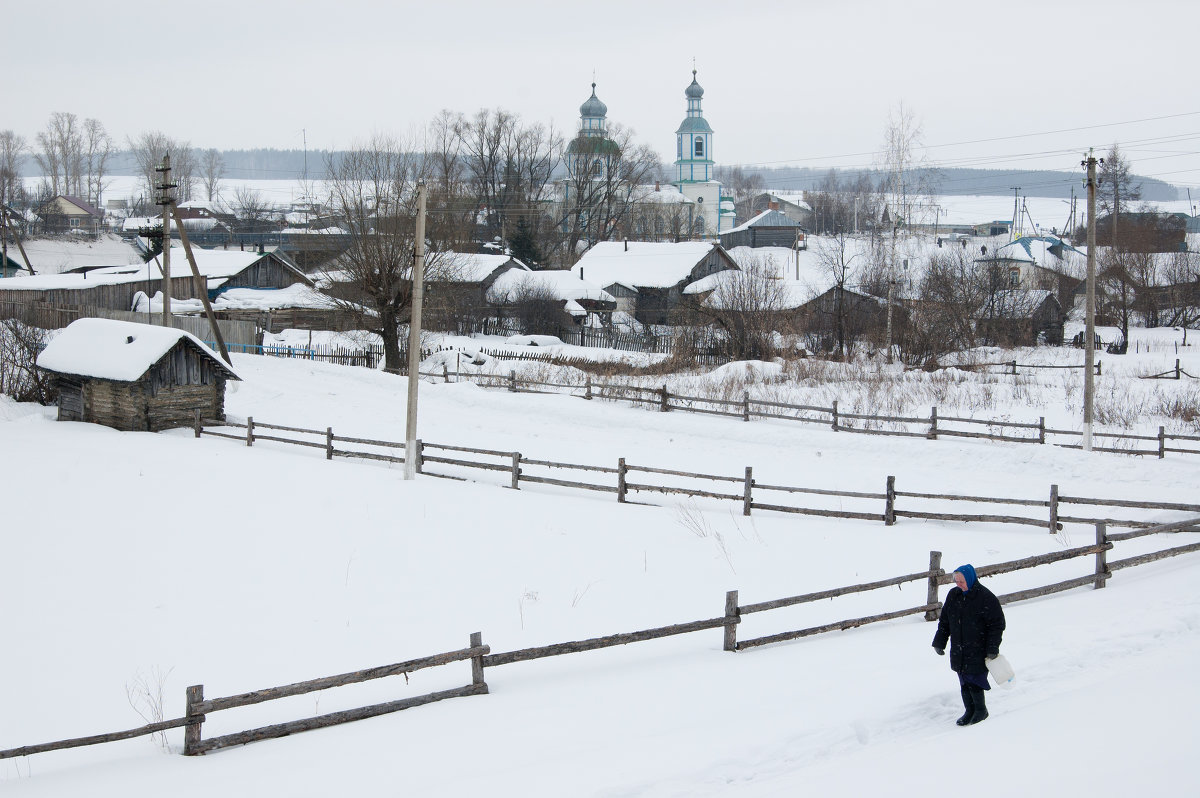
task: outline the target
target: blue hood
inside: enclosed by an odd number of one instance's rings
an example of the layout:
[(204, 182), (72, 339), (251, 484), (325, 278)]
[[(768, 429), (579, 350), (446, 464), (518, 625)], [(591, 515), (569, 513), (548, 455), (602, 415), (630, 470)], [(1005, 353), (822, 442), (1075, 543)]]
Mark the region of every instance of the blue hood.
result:
[(970, 564), (965, 564), (955, 569), (955, 572), (962, 573), (965, 579), (968, 591), (977, 583), (978, 579), (974, 567)]

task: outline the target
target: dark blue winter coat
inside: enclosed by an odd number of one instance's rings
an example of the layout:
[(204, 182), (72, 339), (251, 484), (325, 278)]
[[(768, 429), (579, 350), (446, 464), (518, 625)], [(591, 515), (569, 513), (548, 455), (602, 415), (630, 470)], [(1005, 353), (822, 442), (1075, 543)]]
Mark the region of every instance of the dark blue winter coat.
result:
[(933, 640), (933, 647), (942, 651), (950, 641), (950, 665), (955, 672), (969, 674), (986, 673), (985, 658), (998, 655), (1005, 624), (1004, 615), (999, 601), (993, 593), (975, 580), (966, 592), (954, 586), (949, 592), (940, 615), (937, 632)]

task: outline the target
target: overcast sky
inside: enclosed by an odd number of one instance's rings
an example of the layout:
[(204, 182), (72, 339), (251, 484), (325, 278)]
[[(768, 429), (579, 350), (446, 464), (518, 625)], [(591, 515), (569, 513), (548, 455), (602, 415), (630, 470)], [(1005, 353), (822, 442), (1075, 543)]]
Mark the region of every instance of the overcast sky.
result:
[(118, 142), (146, 130), (159, 130), (200, 147), (301, 149), (346, 148), (376, 132), (410, 135), (443, 108), (466, 112), (498, 106), (573, 134), (594, 75), (611, 121), (627, 125), (665, 157), (674, 155), (674, 131), (683, 117), (693, 58), (705, 93), (703, 111), (715, 131), (712, 153), (719, 164), (792, 164), (816, 167), (869, 165), (876, 160), (889, 116), (902, 101), (921, 123), (929, 160), (951, 166), (1077, 169), (1083, 149), (1121, 142), (1137, 173), (1200, 188), (1200, 100), (1194, 87), (1200, 64), (1200, 4), (1192, 0), (994, 2), (874, 0), (722, 2), (534, 2), (426, 2), (211, 0), (205, 3), (59, 1), (4, 5), (4, 118), (0, 123), (32, 140), (54, 110), (99, 119)]

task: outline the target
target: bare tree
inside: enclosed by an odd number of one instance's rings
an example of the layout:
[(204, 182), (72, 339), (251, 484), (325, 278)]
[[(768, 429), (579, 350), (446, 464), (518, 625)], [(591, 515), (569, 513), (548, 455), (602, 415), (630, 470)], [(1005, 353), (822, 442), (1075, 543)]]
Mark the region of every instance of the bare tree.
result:
[(896, 108), (889, 112), (884, 141), (881, 150), (881, 165), (885, 173), (884, 184), (891, 221), (910, 225), (923, 220), (918, 218), (923, 212), (922, 198), (929, 197), (935, 192), (936, 173), (921, 151), (923, 144), (923, 129), (913, 111), (901, 102)]
[(564, 309), (564, 303), (549, 286), (535, 280), (526, 280), (502, 297), (496, 302), (508, 316), (518, 321), (521, 329), (525, 334), (536, 334), (557, 335), (560, 329), (573, 322)]
[(90, 117), (83, 122), (83, 157), (86, 192), (86, 200), (98, 209), (101, 205), (104, 191), (107, 186), (105, 179), (107, 174), (108, 162), (113, 152), (113, 141), (100, 121)]
[(233, 210), (239, 221), (240, 226), (244, 232), (259, 233), (268, 231), (272, 229), (277, 210), (263, 197), (262, 193), (243, 185), (238, 187), (235, 192), (233, 204)]
[(11, 130), (2, 130), (0, 134), (0, 204), (12, 207), (18, 196), (24, 194), (23, 186), (20, 176), (20, 169), (23, 156), (27, 149), (27, 144), (24, 138)]
[(565, 191), (559, 224), (565, 230), (563, 260), (570, 262), (578, 259), (580, 242), (592, 243), (608, 240), (630, 220), (639, 185), (655, 182), (661, 178), (662, 166), (658, 155), (650, 147), (634, 143), (632, 131), (615, 125), (609, 128), (607, 137), (578, 136), (569, 144), (568, 159), (572, 165), (563, 186)]
[(206, 198), (210, 203), (220, 196), (220, 182), (224, 176), (224, 160), (220, 152), (210, 147), (202, 153), (200, 160), (200, 175)]
[[(1118, 144), (1114, 143), (1103, 158), (1099, 171), (1099, 183), (1097, 187), (1096, 200), (1101, 213), (1118, 215), (1126, 210), (1126, 204), (1140, 200), (1142, 193), (1142, 184), (1136, 181), (1131, 171), (1131, 163), (1121, 153)], [(1115, 226), (1112, 234), (1115, 239), (1116, 233)]]
[(788, 293), (784, 281), (779, 279), (780, 266), (773, 257), (754, 254), (738, 258), (739, 270), (720, 273), (719, 285), (704, 302), (693, 307), (695, 311), (712, 322), (721, 332), (721, 338), (727, 354), (733, 360), (770, 359), (776, 355), (776, 331), (782, 324), (782, 312), (787, 306)]
[(134, 157), (147, 197), (157, 196), (157, 187), (161, 178), (155, 169), (161, 165), (163, 156), (170, 155), (172, 168), (171, 179), (179, 186), (175, 191), (175, 198), (180, 201), (192, 200), (197, 185), (198, 161), (189, 141), (176, 140), (159, 131), (147, 131), (134, 138), (127, 138), (128, 147)]
[[(386, 369), (399, 369), (402, 365), (398, 326), (407, 320), (412, 301), (412, 270), (415, 248), (416, 184), (427, 176), (433, 161), (389, 137), (378, 135), (344, 153), (336, 160), (327, 157), (327, 171), (333, 212), (344, 220), (348, 233), (348, 244), (339, 264), (361, 300), (375, 315), (362, 318), (366, 328), (382, 336)], [(442, 225), (436, 208), (428, 215), (427, 236), (432, 243), (426, 258), (427, 278), (434, 282), (452, 260), (448, 243), (455, 235)]]
[(36, 137), (39, 149), (35, 153), (35, 159), (50, 182), (52, 196), (67, 194), (82, 195), (83, 136), (81, 123), (75, 113), (53, 112), (46, 126)]
[(846, 302), (846, 290), (856, 267), (856, 261), (862, 260), (862, 255), (853, 249), (851, 241), (844, 230), (839, 230), (833, 237), (821, 240), (817, 255), (823, 269), (831, 280), (834, 291), (833, 318), (833, 328), (840, 356), (844, 359), (848, 356), (848, 347), (852, 342), (849, 337), (848, 320), (850, 302)]

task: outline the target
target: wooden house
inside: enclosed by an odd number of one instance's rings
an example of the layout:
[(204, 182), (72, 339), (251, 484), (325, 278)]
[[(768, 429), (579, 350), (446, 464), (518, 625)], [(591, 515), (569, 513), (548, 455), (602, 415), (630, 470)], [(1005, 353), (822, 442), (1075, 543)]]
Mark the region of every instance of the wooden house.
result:
[(1039, 342), (1057, 345), (1062, 344), (1065, 318), (1062, 307), (1052, 291), (1042, 289), (1024, 290), (1024, 289), (996, 291), (977, 313), (977, 330), (990, 341), (1007, 345), (1031, 346)]
[(99, 232), (104, 216), (103, 212), (77, 197), (58, 195), (37, 208), (43, 232), (52, 233), (82, 232), (94, 235)]
[(726, 250), (741, 246), (754, 248), (767, 247), (803, 248), (805, 243), (804, 230), (800, 224), (777, 210), (768, 209), (739, 226), (720, 234), (720, 243)]
[(75, 321), (54, 338), (36, 360), (39, 368), (53, 375), (58, 393), (58, 420), (96, 423), (125, 431), (156, 431), (193, 425), (197, 411), (204, 420), (223, 421), (226, 381), (241, 379), (195, 336), (177, 329), (103, 319), (88, 318)]
[(597, 243), (572, 267), (571, 272), (576, 277), (601, 288), (615, 300), (617, 311), (632, 314), (641, 324), (668, 324), (681, 304), (686, 286), (718, 272), (739, 269), (738, 265), (720, 245), (704, 242), (656, 243), (626, 241)]

